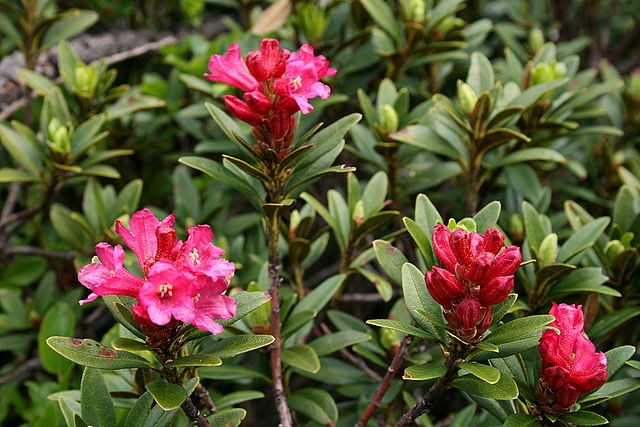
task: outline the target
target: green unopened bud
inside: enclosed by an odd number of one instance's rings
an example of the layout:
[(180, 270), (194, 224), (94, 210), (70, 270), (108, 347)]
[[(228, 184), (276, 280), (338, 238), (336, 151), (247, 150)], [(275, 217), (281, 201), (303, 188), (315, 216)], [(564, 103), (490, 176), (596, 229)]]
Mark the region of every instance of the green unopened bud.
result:
[(546, 236), (541, 243), (538, 252), (538, 258), (542, 266), (547, 266), (552, 264), (556, 262), (557, 253), (558, 245), (558, 238), (556, 233), (553, 233)]
[(408, 5), (407, 12), (407, 16), (410, 21), (421, 22), (425, 19), (425, 4), (424, 0), (409, 0)]
[(49, 140), (48, 144), (52, 151), (62, 154), (66, 154), (70, 152), (71, 146), (71, 140), (73, 129), (63, 126), (57, 118), (53, 118), (49, 123), (47, 127)]
[(524, 233), (524, 228), (522, 218), (517, 214), (512, 214), (510, 218), (510, 224), (509, 229), (512, 240), (517, 241), (522, 240)]
[(54, 139), (53, 138), (55, 134), (62, 126), (61, 122), (56, 118), (52, 118), (54, 119), (51, 119), (48, 125), (48, 135), (50, 139)]
[(380, 328), (380, 342), (383, 347), (387, 349), (391, 349), (400, 342), (397, 332), (391, 329), (385, 328)]
[[(551, 62), (546, 62), (538, 64), (534, 67), (531, 73), (531, 81), (532, 85), (536, 85), (553, 81), (563, 77), (566, 73), (567, 69), (564, 63), (558, 63), (556, 60)], [(544, 94), (542, 99), (547, 99), (551, 97), (552, 91), (550, 91)]]
[(323, 8), (318, 7), (311, 3), (303, 3), (300, 9), (300, 15), (302, 23), (302, 29), (305, 36), (310, 42), (314, 42), (320, 40), (324, 32), (326, 21), (325, 12)]
[(472, 218), (467, 217), (457, 222), (452, 218), (449, 219), (447, 226), (451, 231), (458, 229), (462, 229), (469, 233), (476, 232), (477, 226), (475, 222)]
[(450, 31), (456, 28), (464, 26), (464, 22), (462, 19), (452, 16), (450, 16), (441, 21), (441, 23), (435, 29), (443, 35), (447, 34)]
[(78, 96), (85, 98), (90, 98), (94, 96), (98, 80), (97, 72), (93, 67), (80, 63), (78, 63), (74, 71), (74, 80), (75, 78), (73, 89)]
[(623, 253), (626, 249), (624, 245), (620, 240), (610, 240), (604, 248), (607, 259), (610, 263), (613, 263), (619, 255)]
[(394, 132), (398, 129), (399, 121), (399, 117), (397, 111), (390, 105), (386, 104), (381, 107), (380, 112), (381, 125), (383, 129), (387, 132)]
[(356, 225), (360, 226), (364, 221), (365, 220), (364, 215), (364, 203), (361, 199), (355, 204), (354, 209), (354, 211), (352, 215), (352, 218)]
[(460, 104), (464, 112), (469, 113), (473, 111), (477, 102), (477, 97), (473, 89), (469, 85), (462, 81), (458, 79), (457, 86), (457, 93)]
[(289, 228), (290, 232), (295, 233), (295, 231), (300, 223), (301, 219), (301, 218), (300, 214), (298, 210), (293, 210), (290, 216), (290, 223)]
[(529, 40), (529, 44), (532, 50), (536, 52), (544, 45), (545, 41), (544, 34), (540, 29), (536, 27), (530, 31), (528, 39)]

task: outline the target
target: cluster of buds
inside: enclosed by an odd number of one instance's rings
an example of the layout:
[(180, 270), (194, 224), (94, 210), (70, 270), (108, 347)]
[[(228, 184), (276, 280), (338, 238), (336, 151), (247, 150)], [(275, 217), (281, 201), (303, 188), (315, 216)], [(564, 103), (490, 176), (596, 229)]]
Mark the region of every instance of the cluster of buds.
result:
[(306, 44), (301, 47), (299, 52), (290, 52), (282, 48), (276, 39), (263, 39), (259, 50), (249, 52), (244, 61), (237, 44), (232, 44), (225, 55), (212, 55), (209, 64), (210, 74), (204, 74), (208, 79), (232, 85), (243, 91), (243, 100), (231, 95), (224, 96), (225, 105), (231, 114), (253, 126), (253, 134), (258, 143), (257, 151), (263, 153), (272, 148), (281, 158), (289, 152), (296, 124), (294, 115), (298, 110), (305, 114), (313, 109), (308, 100), (318, 96), (326, 100), (330, 94), (330, 88), (318, 80), (336, 74), (336, 68), (329, 68), (329, 61), (323, 56), (315, 56), (312, 47)]
[(199, 328), (215, 334), (222, 332), (223, 327), (212, 319), (228, 319), (236, 314), (236, 302), (231, 296), (223, 295), (235, 270), (233, 263), (221, 258), (225, 251), (212, 244), (213, 234), (208, 225), (198, 225), (188, 229), (189, 238), (185, 241), (176, 240), (176, 232), (173, 227), (175, 218), (172, 214), (160, 222), (148, 209), (135, 212), (129, 222), (130, 229), (125, 228), (118, 220), (116, 224), (116, 231), (128, 246), (137, 256), (144, 278), (137, 277), (124, 268), (124, 249), (119, 245), (114, 247), (104, 242), (96, 245), (96, 252), (99, 262), (94, 262), (82, 268), (78, 276), (80, 282), (93, 293), (79, 304), (92, 301), (103, 295), (124, 295), (136, 298), (137, 304), (133, 306), (134, 320), (148, 330), (172, 329), (183, 322), (188, 322)]
[(592, 390), (601, 386), (605, 383), (607, 375), (607, 359), (603, 353), (595, 351), (595, 345), (585, 336), (583, 314), (581, 306), (562, 304), (558, 305), (554, 302), (549, 314), (554, 316), (556, 320), (549, 325), (559, 330), (559, 334), (553, 330), (546, 330), (543, 334), (540, 341), (540, 350), (542, 361), (540, 378), (536, 395), (539, 410), (544, 413), (559, 414), (569, 411), (579, 397)]
[(492, 323), (492, 306), (505, 300), (514, 285), (514, 274), (520, 265), (522, 258), (518, 246), (504, 246), (504, 235), (496, 228), (488, 228), (483, 235), (458, 228), (453, 231), (443, 224), (438, 224), (433, 233), (433, 245), (436, 253), (445, 268), (435, 267), (425, 273), (426, 287), (436, 302), (443, 306), (445, 318), (449, 329), (460, 338), (468, 342), (477, 342)]

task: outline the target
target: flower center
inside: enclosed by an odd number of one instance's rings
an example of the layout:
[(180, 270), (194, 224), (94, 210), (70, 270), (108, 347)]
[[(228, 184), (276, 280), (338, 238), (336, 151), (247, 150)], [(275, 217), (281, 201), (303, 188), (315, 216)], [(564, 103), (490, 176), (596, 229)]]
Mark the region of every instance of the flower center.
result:
[(194, 248), (190, 253), (189, 255), (189, 259), (195, 264), (198, 265), (201, 263), (198, 250), (196, 249), (198, 248)]
[(292, 88), (294, 91), (299, 89), (302, 85), (302, 80), (301, 76), (297, 76), (297, 77), (290, 79), (289, 83)]
[(199, 301), (200, 297), (200, 293), (198, 293), (192, 298), (193, 300), (193, 301), (197, 303)]
[(160, 285), (158, 288), (159, 297), (161, 298), (165, 298), (167, 296), (171, 297), (172, 295), (173, 297), (172, 288), (173, 290), (173, 285), (169, 283), (163, 285)]
[(110, 272), (110, 276), (113, 277), (115, 277), (116, 274), (114, 270), (111, 270)]

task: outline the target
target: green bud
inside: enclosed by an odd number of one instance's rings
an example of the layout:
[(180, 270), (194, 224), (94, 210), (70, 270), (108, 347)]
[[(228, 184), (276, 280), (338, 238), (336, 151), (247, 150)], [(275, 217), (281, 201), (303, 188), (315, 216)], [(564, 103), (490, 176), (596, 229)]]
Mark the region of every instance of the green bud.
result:
[(522, 239), (524, 234), (524, 228), (522, 218), (517, 214), (512, 214), (510, 218), (510, 226), (509, 224), (510, 235), (512, 239), (518, 241)]
[(364, 203), (362, 200), (358, 200), (355, 205), (354, 207), (354, 211), (352, 215), (353, 220), (358, 226), (362, 224), (365, 220), (364, 215)]
[(74, 71), (74, 80), (75, 78), (73, 89), (78, 96), (85, 98), (90, 98), (94, 96), (98, 80), (97, 72), (93, 67), (80, 63), (78, 63)]
[(464, 112), (469, 113), (473, 111), (477, 102), (477, 97), (473, 89), (469, 85), (462, 81), (458, 79), (457, 86), (457, 93), (460, 104)]
[(567, 71), (566, 67), (564, 63), (558, 63), (556, 60), (551, 62), (546, 62), (537, 64), (533, 69), (531, 73), (532, 80), (532, 84), (535, 85), (548, 82), (564, 77)]
[(380, 112), (381, 125), (383, 129), (387, 132), (393, 132), (398, 129), (399, 121), (399, 117), (397, 111), (390, 105), (386, 104), (381, 107)]
[(295, 232), (295, 231), (300, 223), (301, 219), (301, 218), (300, 214), (298, 210), (293, 210), (290, 216), (290, 223), (289, 228), (291, 232)]
[(556, 233), (553, 233), (546, 236), (540, 244), (538, 258), (542, 266), (547, 266), (552, 264), (556, 262), (557, 253), (558, 245), (558, 238)]
[(391, 349), (400, 342), (397, 332), (391, 329), (385, 328), (380, 328), (379, 332), (380, 336), (380, 342), (383, 347), (387, 349)]
[(426, 12), (425, 8), (425, 4), (424, 0), (409, 0), (408, 5), (407, 12), (407, 16), (410, 21), (420, 22), (424, 21)]
[(626, 249), (620, 240), (612, 240), (607, 243), (604, 249), (605, 250), (605, 254), (609, 262), (613, 263), (619, 255), (623, 253)]
[(467, 217), (457, 222), (452, 218), (449, 219), (447, 226), (452, 232), (458, 228), (463, 229), (469, 233), (476, 232), (477, 226), (475, 222), (472, 218)]
[(443, 35), (456, 28), (464, 26), (464, 22), (462, 19), (452, 16), (448, 16), (448, 17), (441, 21), (441, 23), (435, 28)]
[(48, 144), (52, 151), (56, 152), (63, 155), (69, 153), (71, 148), (71, 140), (73, 129), (62, 125), (57, 118), (53, 118), (49, 123), (47, 127), (49, 141)]
[(50, 139), (53, 139), (55, 134), (62, 126), (61, 122), (56, 118), (52, 118), (54, 119), (51, 119), (48, 125), (48, 135)]
[(531, 49), (535, 52), (539, 50), (544, 45), (545, 41), (543, 32), (537, 27), (531, 30), (528, 38)]

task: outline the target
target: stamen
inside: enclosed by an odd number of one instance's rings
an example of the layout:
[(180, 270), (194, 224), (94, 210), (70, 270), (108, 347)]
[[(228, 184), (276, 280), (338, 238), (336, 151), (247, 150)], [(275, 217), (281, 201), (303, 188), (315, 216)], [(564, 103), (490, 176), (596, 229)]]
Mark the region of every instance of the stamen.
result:
[(302, 80), (301, 76), (297, 76), (297, 77), (290, 79), (289, 83), (294, 91), (298, 89), (302, 86)]
[(158, 287), (158, 291), (160, 298), (164, 298), (167, 296), (171, 297), (172, 295), (173, 297), (172, 288), (173, 288), (172, 284), (168, 283), (167, 284), (161, 285)]
[(193, 301), (197, 303), (198, 302), (200, 297), (200, 293), (198, 293), (192, 298), (193, 300)]
[(197, 248), (195, 248), (190, 252), (189, 257), (189, 258), (194, 264), (199, 265), (201, 262), (199, 258), (199, 254)]

